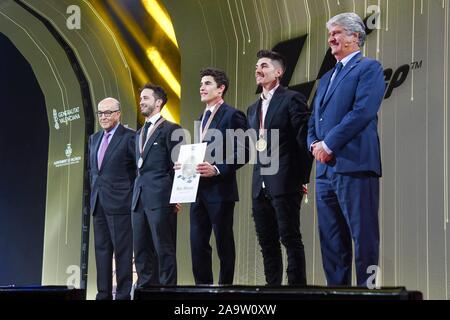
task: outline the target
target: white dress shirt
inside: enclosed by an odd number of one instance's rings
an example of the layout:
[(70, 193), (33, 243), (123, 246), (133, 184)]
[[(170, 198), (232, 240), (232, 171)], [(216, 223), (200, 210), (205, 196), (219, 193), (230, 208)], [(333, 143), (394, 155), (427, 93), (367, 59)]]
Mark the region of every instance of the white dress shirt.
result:
[(274, 94), (274, 93), (279, 86), (279, 84), (278, 84), (267, 93), (266, 94), (262, 93), (261, 92), (262, 106), (261, 108), (262, 112), (262, 123), (264, 124), (266, 113), (267, 115), (268, 108), (271, 100)]
[[(264, 127), (264, 123), (265, 119), (268, 109), (270, 103), (275, 91), (276, 91), (279, 86), (279, 84), (266, 93), (267, 94), (261, 93), (262, 105), (261, 103), (262, 119), (260, 119), (260, 124), (261, 126), (261, 121)], [(262, 187), (265, 188), (265, 185), (263, 180), (262, 185)]]

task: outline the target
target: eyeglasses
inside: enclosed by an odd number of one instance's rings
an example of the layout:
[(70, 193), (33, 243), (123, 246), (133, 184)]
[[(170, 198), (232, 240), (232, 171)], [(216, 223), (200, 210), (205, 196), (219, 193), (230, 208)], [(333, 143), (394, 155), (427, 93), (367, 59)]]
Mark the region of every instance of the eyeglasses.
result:
[(112, 116), (113, 113), (120, 111), (121, 110), (115, 110), (111, 111), (106, 111), (102, 112), (100, 111), (96, 112), (97, 117), (99, 117), (99, 119), (102, 115), (108, 118)]

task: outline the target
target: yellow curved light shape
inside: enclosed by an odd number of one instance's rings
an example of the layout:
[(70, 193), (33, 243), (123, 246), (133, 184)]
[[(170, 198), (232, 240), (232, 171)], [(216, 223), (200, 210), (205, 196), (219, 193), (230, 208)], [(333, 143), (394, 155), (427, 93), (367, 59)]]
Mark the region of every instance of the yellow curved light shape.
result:
[(181, 96), (181, 88), (180, 84), (160, 54), (156, 47), (150, 46), (146, 51), (147, 56), (158, 72), (167, 83), (176, 95), (180, 98)]
[(166, 34), (170, 40), (174, 43), (174, 44), (178, 49), (178, 45), (172, 23), (170, 17), (166, 13), (161, 7), (156, 0), (142, 0), (142, 4), (143, 4), (146, 10), (152, 17), (155, 21)]

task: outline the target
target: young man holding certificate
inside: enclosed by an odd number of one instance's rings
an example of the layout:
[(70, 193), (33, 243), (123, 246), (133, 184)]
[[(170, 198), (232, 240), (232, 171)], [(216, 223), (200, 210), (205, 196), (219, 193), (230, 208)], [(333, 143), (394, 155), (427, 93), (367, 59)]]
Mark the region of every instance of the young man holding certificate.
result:
[(196, 168), (201, 177), (199, 184), (196, 202), (192, 203), (190, 210), (190, 231), (192, 262), (193, 272), (196, 284), (213, 284), (212, 259), (212, 250), (209, 244), (212, 231), (214, 232), (220, 264), (219, 284), (232, 284), (234, 275), (235, 259), (235, 248), (233, 230), (233, 218), (235, 202), (239, 200), (236, 176), (236, 172), (245, 162), (238, 161), (240, 150), (235, 144), (232, 148), (226, 148), (227, 139), (226, 130), (247, 129), (247, 121), (244, 113), (224, 102), (223, 98), (229, 86), (228, 78), (223, 71), (211, 68), (201, 70), (200, 91), (201, 101), (207, 105), (199, 120), (201, 124), (199, 129), (200, 141), (208, 143), (206, 154), (213, 158), (207, 159)]

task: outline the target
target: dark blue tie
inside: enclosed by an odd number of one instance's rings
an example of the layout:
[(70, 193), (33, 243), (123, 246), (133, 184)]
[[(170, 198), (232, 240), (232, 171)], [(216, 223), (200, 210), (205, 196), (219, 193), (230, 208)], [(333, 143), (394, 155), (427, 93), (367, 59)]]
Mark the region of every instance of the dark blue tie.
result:
[(146, 121), (148, 122), (145, 122), (143, 135), (142, 146), (142, 148), (145, 144), (145, 143), (147, 136), (148, 130), (152, 123), (151, 121)]
[(335, 67), (335, 75), (333, 81), (336, 79), (341, 70), (342, 70), (343, 66), (342, 62), (338, 62)]
[[(325, 95), (324, 94), (323, 99), (328, 96), (329, 91), (331, 88), (332, 82), (334, 82), (338, 76), (343, 67), (343, 66), (342, 62), (339, 62), (335, 65), (334, 78), (332, 74), (332, 79), (330, 79)], [(323, 103), (323, 100), (322, 101)]]
[(202, 131), (203, 131), (209, 118), (211, 115), (211, 111), (209, 110), (207, 110), (204, 116), (202, 123)]

